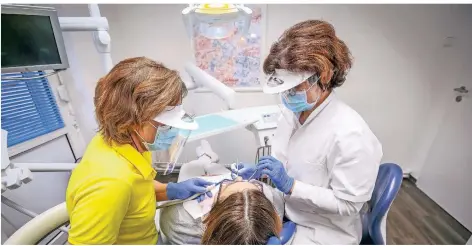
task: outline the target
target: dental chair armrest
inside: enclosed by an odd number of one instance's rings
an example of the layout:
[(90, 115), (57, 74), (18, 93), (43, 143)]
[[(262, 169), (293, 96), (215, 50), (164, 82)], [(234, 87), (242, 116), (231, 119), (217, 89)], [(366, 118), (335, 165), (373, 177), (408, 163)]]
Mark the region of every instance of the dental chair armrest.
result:
[(274, 237), (269, 238), (267, 245), (283, 245), (285, 244), (291, 239), (295, 232), (296, 226), (296, 224), (295, 223), (291, 221), (284, 222), (282, 230), (280, 234), (280, 238)]

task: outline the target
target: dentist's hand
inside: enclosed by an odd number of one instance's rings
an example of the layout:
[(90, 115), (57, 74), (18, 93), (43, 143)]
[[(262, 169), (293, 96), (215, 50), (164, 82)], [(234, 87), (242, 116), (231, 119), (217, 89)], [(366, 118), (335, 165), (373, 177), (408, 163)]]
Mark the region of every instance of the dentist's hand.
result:
[(233, 173), (241, 177), (245, 180), (248, 180), (249, 178), (254, 179), (259, 179), (261, 175), (260, 171), (256, 172), (258, 170), (255, 165), (251, 164), (243, 163), (236, 163), (238, 164), (234, 164), (231, 169), (232, 173)]
[(279, 190), (286, 194), (290, 193), (294, 183), (294, 179), (291, 177), (289, 177), (282, 163), (278, 160), (271, 156), (265, 156), (260, 159), (257, 168), (261, 173), (261, 174), (265, 174), (269, 176), (271, 180), (276, 186)]
[(294, 233), (295, 233), (296, 228), (296, 224), (295, 223), (291, 221), (284, 222), (282, 230), (280, 234), (280, 238), (274, 236), (268, 239), (267, 245), (284, 245), (292, 238)]
[[(213, 193), (207, 192), (206, 188), (214, 183), (201, 179), (197, 178), (193, 178), (182, 182), (176, 183), (171, 182), (167, 184), (166, 193), (169, 200), (181, 199), (185, 199), (197, 193), (206, 193), (207, 196), (211, 197)], [(197, 199), (201, 200), (205, 194), (202, 194), (203, 195)]]

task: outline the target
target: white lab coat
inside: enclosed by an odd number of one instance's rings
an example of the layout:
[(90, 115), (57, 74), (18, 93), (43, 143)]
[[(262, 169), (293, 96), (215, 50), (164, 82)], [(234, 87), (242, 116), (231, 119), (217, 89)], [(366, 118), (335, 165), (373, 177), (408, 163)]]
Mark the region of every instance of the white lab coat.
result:
[(383, 154), (381, 145), (379, 141), (359, 114), (338, 99), (333, 91), (319, 107), (314, 110), (304, 124), (300, 125), (297, 117), (290, 111), (284, 108), (278, 123), (278, 127), (273, 140), (273, 150), (272, 155), (283, 163), (289, 176), (293, 177), (295, 181), (292, 194), (285, 196), (286, 205), (285, 209), (287, 217), (297, 224), (297, 231), (291, 244), (359, 244), (362, 233), (362, 226), (359, 212), (366, 201), (370, 200), (377, 175), (379, 165)]

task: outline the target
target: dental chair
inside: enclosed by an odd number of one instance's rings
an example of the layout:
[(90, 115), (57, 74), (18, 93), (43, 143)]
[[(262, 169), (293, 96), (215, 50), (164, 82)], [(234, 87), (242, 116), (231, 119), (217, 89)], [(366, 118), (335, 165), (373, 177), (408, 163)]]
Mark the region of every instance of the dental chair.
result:
[[(33, 245), (40, 244), (45, 237), (59, 230), (60, 232), (49, 242), (63, 241), (67, 241), (68, 232), (68, 228), (64, 226), (69, 223), (69, 217), (65, 202), (64, 202), (40, 214), (32, 219), (16, 231), (4, 244), (7, 245)], [(295, 223), (289, 221), (284, 223), (280, 238), (270, 238), (267, 245), (280, 245), (287, 244), (294, 234), (296, 228)], [(202, 140), (201, 145), (197, 149), (198, 160), (208, 162), (218, 162), (218, 156), (212, 150), (210, 145), (206, 140)], [(163, 235), (160, 231), (159, 224), (160, 218), (160, 211), (157, 211), (155, 220), (159, 235), (159, 239), (158, 244), (162, 244)]]
[[(32, 219), (12, 235), (3, 245), (36, 245), (47, 235), (61, 227), (69, 221), (69, 217), (67, 211), (65, 202), (52, 208)], [(280, 238), (273, 237), (269, 239), (267, 245), (281, 245), (285, 244), (290, 240), (294, 233), (296, 228), (295, 223), (289, 221), (284, 223)]]
[(393, 163), (387, 163), (380, 165), (379, 170), (371, 200), (368, 203), (368, 211), (362, 215), (363, 233), (362, 239), (360, 243), (362, 245), (386, 245), (386, 222), (387, 214), (401, 186), (403, 176), (403, 172), (400, 166)]
[(69, 218), (65, 202), (64, 202), (40, 214), (32, 219), (20, 228), (9, 238), (5, 241), (4, 245), (35, 245), (40, 243), (42, 239), (53, 232), (57, 230), (62, 231), (56, 237), (58, 238), (69, 230), (63, 226), (69, 222)]

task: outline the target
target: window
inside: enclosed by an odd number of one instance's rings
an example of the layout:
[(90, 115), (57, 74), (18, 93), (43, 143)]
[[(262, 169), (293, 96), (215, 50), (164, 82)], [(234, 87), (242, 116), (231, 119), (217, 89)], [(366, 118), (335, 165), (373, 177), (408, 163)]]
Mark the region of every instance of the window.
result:
[[(64, 123), (48, 81), (46, 77), (36, 78), (45, 74), (43, 71), (38, 72), (31, 72), (2, 74), (1, 89), (1, 128), (8, 131), (7, 145), (10, 147), (49, 133), (64, 127)], [(12, 78), (33, 78), (18, 80), (4, 79), (5, 77)]]

